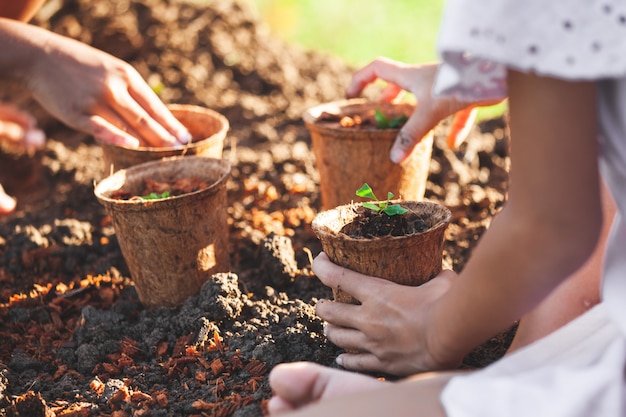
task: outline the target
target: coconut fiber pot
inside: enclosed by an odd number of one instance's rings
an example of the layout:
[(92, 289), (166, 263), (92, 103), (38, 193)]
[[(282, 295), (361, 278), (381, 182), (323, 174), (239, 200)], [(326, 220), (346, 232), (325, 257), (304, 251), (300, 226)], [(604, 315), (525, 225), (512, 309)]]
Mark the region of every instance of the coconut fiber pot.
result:
[[(362, 226), (365, 214), (371, 215), (371, 211), (356, 202), (318, 213), (312, 223), (312, 228), (321, 243), (323, 250), (333, 263), (360, 273), (389, 280), (402, 285), (417, 286), (426, 282), (438, 274), (442, 268), (442, 261), (444, 234), (450, 221), (451, 213), (445, 206), (432, 202), (400, 201), (401, 205), (410, 211), (402, 216), (408, 216), (406, 232), (402, 235), (368, 236), (353, 237)], [(359, 304), (357, 300), (339, 289), (333, 289), (335, 301)], [(387, 216), (384, 214), (377, 214), (374, 216)]]
[[(229, 162), (220, 159), (192, 156), (178, 156), (144, 163), (115, 173), (98, 183), (95, 188), (95, 195), (110, 216), (123, 255), (135, 285), (140, 300), (145, 307), (178, 306), (189, 297), (198, 293), (203, 283), (216, 273), (229, 271), (229, 231), (227, 221), (227, 198), (226, 185), (231, 169)], [(146, 179), (162, 182), (178, 179), (187, 179), (196, 177), (211, 184), (206, 188), (173, 197), (151, 200), (114, 198), (118, 194), (142, 195)]]
[(191, 143), (185, 146), (175, 147), (145, 147), (133, 148), (101, 142), (103, 151), (104, 173), (110, 173), (146, 162), (172, 156), (187, 155), (195, 155), (221, 159), (224, 141), (229, 129), (229, 123), (226, 117), (219, 113), (207, 108), (191, 105), (171, 104), (167, 106), (172, 113), (188, 130), (192, 137)]
[(415, 148), (408, 158), (402, 164), (395, 164), (389, 159), (390, 150), (400, 130), (396, 128), (382, 129), (370, 124), (359, 127), (344, 127), (328, 115), (359, 115), (371, 120), (376, 108), (388, 115), (394, 114), (410, 116), (414, 109), (412, 104), (394, 104), (386, 102), (373, 102), (362, 99), (352, 99), (323, 104), (312, 108), (304, 113), (303, 121), (311, 136), (313, 150), (320, 179), (321, 205), (326, 210), (355, 201), (361, 201), (354, 193), (365, 181), (376, 191), (392, 192), (397, 199), (416, 201), (423, 200), (430, 164), (434, 134), (430, 131)]

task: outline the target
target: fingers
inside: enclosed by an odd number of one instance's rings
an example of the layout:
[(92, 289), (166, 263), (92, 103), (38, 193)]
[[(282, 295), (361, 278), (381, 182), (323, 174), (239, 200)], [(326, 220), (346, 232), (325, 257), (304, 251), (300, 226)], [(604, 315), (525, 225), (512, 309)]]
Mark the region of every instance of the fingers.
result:
[(339, 288), (361, 301), (369, 294), (377, 290), (379, 285), (386, 285), (390, 283), (386, 280), (369, 276), (338, 266), (330, 261), (327, 255), (322, 251), (315, 259), (312, 266), (312, 270), (320, 280), (327, 286), (334, 289)]
[(0, 104), (0, 139), (9, 142), (10, 146), (22, 149), (28, 152), (32, 152), (43, 147), (46, 139), (44, 132), (36, 127), (36, 120), (29, 113), (22, 111), (11, 105), (7, 104)]
[(0, 216), (10, 214), (15, 211), (16, 205), (16, 200), (12, 197), (7, 194), (0, 183)]
[(351, 393), (366, 391), (378, 388), (386, 383), (370, 377), (329, 368), (313, 363), (297, 362), (299, 363), (280, 364), (273, 368), (269, 376), (269, 382), (275, 395), (268, 404), (268, 408), (271, 415), (278, 414), (285, 411), (293, 410), (317, 401), (341, 396)]
[(116, 69), (97, 93), (102, 98), (95, 100), (96, 105), (87, 105), (83, 112), (71, 122), (74, 127), (91, 134), (104, 142), (131, 147), (145, 146), (154, 147), (176, 147), (184, 145), (191, 141), (191, 136), (185, 127), (173, 116), (169, 110), (135, 70), (130, 66), (116, 60)]
[(344, 368), (352, 371), (373, 372), (381, 372), (390, 373), (388, 368), (373, 354), (369, 353), (343, 353), (336, 358), (336, 363)]
[(347, 328), (357, 328), (357, 323), (354, 322), (353, 318), (359, 317), (358, 313), (359, 307), (358, 305), (327, 300), (319, 300), (316, 305), (316, 314), (322, 319), (335, 325)]
[(24, 126), (8, 121), (0, 121), (0, 140), (4, 140), (9, 142), (14, 146), (25, 149), (27, 151), (31, 151), (42, 148), (45, 143), (45, 134), (41, 129), (31, 128), (25, 129)]
[(0, 120), (5, 121), (10, 121), (17, 124), (22, 126), (26, 129), (35, 127), (36, 121), (34, 117), (28, 113), (19, 109), (13, 105), (4, 103), (0, 103)]
[(271, 414), (291, 410), (318, 399), (318, 393), (314, 391), (316, 382), (319, 377), (320, 367), (312, 364), (301, 362), (287, 364), (280, 364), (273, 368), (269, 376), (269, 382), (276, 395), (268, 405), (269, 410)]
[[(128, 92), (133, 101), (137, 103), (139, 107), (135, 107), (135, 129), (142, 133), (141, 129), (145, 126), (149, 128), (148, 132), (156, 132), (161, 129), (164, 130), (158, 134), (166, 136), (166, 132), (176, 145), (184, 145), (190, 142), (192, 138), (186, 127), (179, 122), (172, 114), (167, 107), (141, 77), (135, 70), (131, 75), (131, 80)], [(150, 143), (153, 143), (146, 137)], [(154, 140), (158, 142), (159, 138)]]
[[(331, 324), (329, 322), (325, 324), (324, 333), (328, 340), (334, 344), (344, 349), (356, 352), (367, 351), (367, 344), (368, 340), (362, 331), (338, 325)], [(333, 303), (338, 305), (342, 303)]]
[(283, 413), (294, 410), (294, 407), (280, 397), (276, 396), (270, 398), (267, 404), (268, 411), (270, 415), (274, 415)]
[(23, 125), (16, 123), (12, 121), (6, 121), (0, 120), (0, 138), (6, 141), (10, 142), (14, 144), (21, 142), (23, 140), (25, 133), (25, 128)]
[(379, 79), (396, 85), (400, 89), (409, 90), (409, 80), (407, 76), (407, 71), (403, 70), (407, 68), (405, 64), (382, 57), (379, 57), (361, 69), (354, 73), (351, 82), (346, 91), (346, 97), (351, 98), (358, 97), (368, 85)]
[(27, 152), (31, 152), (44, 147), (46, 139), (46, 135), (42, 130), (33, 128), (25, 132), (23, 140), (24, 147)]
[(382, 99), (388, 101), (396, 100), (402, 91), (412, 92), (415, 97), (417, 104), (416, 109), (400, 131), (391, 149), (389, 157), (395, 163), (401, 163), (406, 160), (416, 146), (428, 132), (434, 128), (442, 119), (468, 105), (470, 103), (461, 103), (452, 98), (435, 98), (431, 91), (438, 68), (438, 64), (410, 65), (384, 58), (378, 58), (354, 73), (351, 83), (346, 92), (346, 96), (350, 98), (359, 96), (368, 84), (380, 79), (389, 83), (382, 94)]
[[(180, 146), (183, 144), (163, 126), (152, 117), (144, 107), (132, 97), (129, 92), (118, 93), (113, 99), (114, 103), (109, 104), (119, 117), (109, 115), (109, 119), (112, 123), (116, 119), (121, 120), (122, 124), (115, 124), (123, 130), (136, 132), (138, 139), (149, 146), (158, 147), (169, 147)], [(164, 105), (165, 112), (170, 113)]]
[(437, 104), (428, 98), (424, 98), (418, 105), (418, 106), (403, 126), (395, 140), (390, 151), (390, 159), (395, 163), (401, 163), (408, 158), (414, 148), (426, 135), (431, 130), (437, 125), (444, 116), (441, 112), (437, 111)]
[[(83, 128), (82, 130), (89, 132), (95, 137), (104, 142), (134, 148), (141, 146), (146, 146), (146, 143), (140, 141), (137, 134), (133, 132), (127, 132), (118, 127), (102, 116), (95, 115), (88, 118), (89, 125)], [(122, 124), (119, 120), (117, 124)]]

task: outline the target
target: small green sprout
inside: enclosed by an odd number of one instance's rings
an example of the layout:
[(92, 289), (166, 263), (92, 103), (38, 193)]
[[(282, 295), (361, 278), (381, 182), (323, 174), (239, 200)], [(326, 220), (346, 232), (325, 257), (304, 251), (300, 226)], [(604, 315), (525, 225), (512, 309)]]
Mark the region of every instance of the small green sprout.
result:
[(391, 119), (379, 109), (376, 109), (374, 117), (377, 124), (378, 128), (383, 129), (395, 129), (401, 127), (409, 118), (405, 115), (397, 116)]
[(381, 212), (391, 216), (404, 214), (408, 211), (407, 209), (398, 204), (390, 204), (390, 201), (393, 196), (392, 192), (388, 192), (387, 199), (386, 201), (382, 201), (378, 200), (370, 186), (365, 182), (356, 192), (357, 196), (373, 200), (373, 202), (362, 202), (363, 206), (376, 212)]
[(161, 199), (170, 197), (170, 193), (171, 192), (167, 191), (162, 192), (164, 193), (158, 194), (154, 192), (152, 192), (148, 195), (140, 197), (145, 200), (150, 200)]

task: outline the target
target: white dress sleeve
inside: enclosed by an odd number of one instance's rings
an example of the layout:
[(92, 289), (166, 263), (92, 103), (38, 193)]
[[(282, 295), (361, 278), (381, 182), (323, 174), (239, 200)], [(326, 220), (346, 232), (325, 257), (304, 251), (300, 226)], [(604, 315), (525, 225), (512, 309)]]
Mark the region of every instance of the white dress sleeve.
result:
[(506, 96), (506, 67), (548, 76), (579, 80), (623, 77), (626, 72), (626, 0), (448, 0), (446, 6), (438, 41), (438, 50), (442, 64), (434, 88), (434, 93), (438, 95), (454, 95), (463, 99), (487, 99), (502, 98)]

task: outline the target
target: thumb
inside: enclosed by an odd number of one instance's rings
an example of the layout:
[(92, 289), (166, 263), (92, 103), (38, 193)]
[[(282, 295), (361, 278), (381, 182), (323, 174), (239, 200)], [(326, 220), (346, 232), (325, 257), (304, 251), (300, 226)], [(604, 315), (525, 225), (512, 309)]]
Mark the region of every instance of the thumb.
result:
[(390, 151), (390, 159), (395, 163), (401, 163), (410, 155), (414, 148), (428, 133), (432, 129), (436, 123), (428, 123), (418, 114), (414, 113), (404, 125), (398, 134)]

